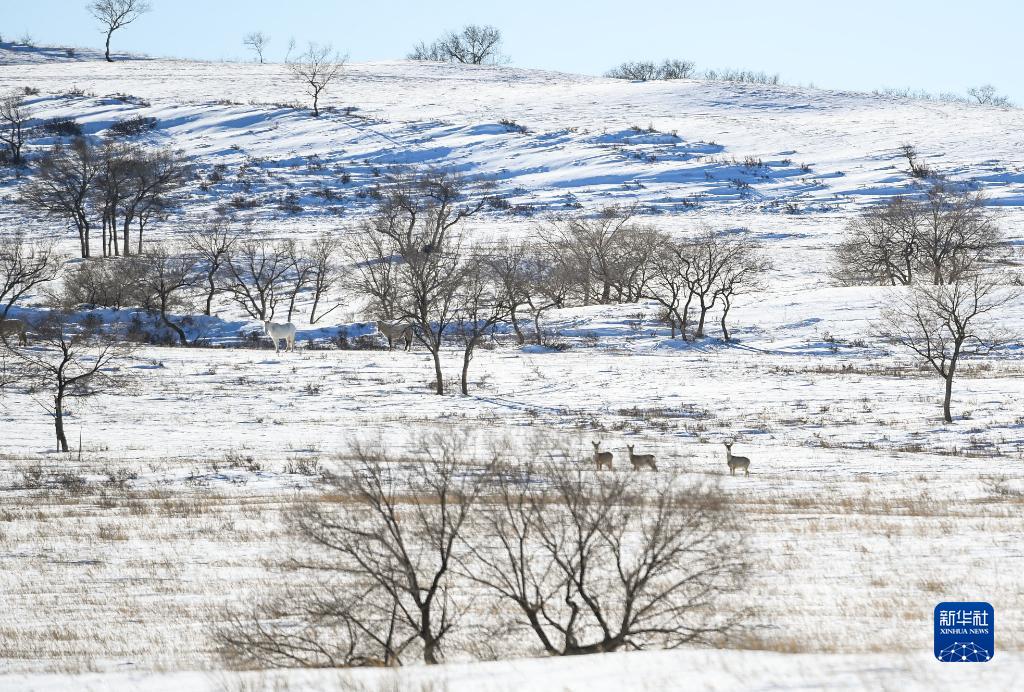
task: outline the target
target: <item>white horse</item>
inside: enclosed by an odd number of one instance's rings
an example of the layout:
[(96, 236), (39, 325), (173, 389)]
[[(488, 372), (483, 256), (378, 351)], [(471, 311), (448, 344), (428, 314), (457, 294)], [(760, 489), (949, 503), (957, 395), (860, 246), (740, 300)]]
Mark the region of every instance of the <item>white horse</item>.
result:
[(275, 353), (279, 353), (280, 340), (284, 339), (286, 343), (286, 350), (294, 351), (295, 343), (296, 327), (291, 323), (280, 324), (265, 320), (263, 322), (266, 334), (271, 337), (274, 343)]

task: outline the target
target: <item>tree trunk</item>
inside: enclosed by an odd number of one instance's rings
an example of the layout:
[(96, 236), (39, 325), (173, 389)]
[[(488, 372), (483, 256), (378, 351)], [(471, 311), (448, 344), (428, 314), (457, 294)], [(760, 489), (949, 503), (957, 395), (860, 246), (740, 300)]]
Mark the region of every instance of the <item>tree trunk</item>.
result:
[(314, 301), (311, 310), (309, 320), (309, 324), (315, 324), (316, 322), (315, 316), (318, 305), (320, 298), (320, 291), (316, 290), (314, 296)]
[(468, 372), (470, 363), (472, 359), (474, 349), (478, 338), (474, 336), (467, 343), (465, 348), (461, 376), (461, 392), (464, 396), (468, 396)]
[(730, 308), (730, 304), (727, 298), (724, 302), (723, 311), (720, 322), (722, 331), (723, 337), (726, 342), (730, 341), (730, 335), (728, 330), (726, 326), (726, 319)]
[(183, 346), (188, 346), (188, 342), (187, 337), (184, 331), (181, 327), (170, 320), (166, 313), (166, 298), (161, 297), (161, 305), (160, 314), (163, 322), (175, 332), (179, 338), (180, 342)]
[(216, 289), (216, 286), (214, 278), (214, 271), (210, 271), (207, 276), (209, 287), (206, 300), (204, 314), (207, 316), (211, 316), (212, 301), (214, 297)]
[(113, 61), (110, 55), (110, 42), (113, 31), (112, 29), (107, 32), (106, 38), (105, 49), (105, 58), (107, 62), (113, 62)]
[(431, 344), (431, 351), (433, 359), (435, 371), (436, 385), (435, 390), (437, 395), (444, 395), (444, 386), (440, 355), (440, 345)]
[(945, 378), (945, 391), (943, 405), (943, 413), (944, 421), (948, 423), (952, 422), (951, 410), (950, 410), (952, 390), (953, 380), (952, 374), (951, 374)]
[(710, 309), (710, 307), (705, 307), (702, 301), (700, 312), (700, 316), (695, 335), (695, 338), (700, 338), (704, 337), (704, 328), (706, 316)]
[(62, 386), (58, 386), (58, 392), (54, 399), (55, 405), (55, 430), (58, 447), (58, 451), (65, 452), (69, 451), (67, 440), (65, 434), (63, 422), (63, 404), (64, 392)]
[(513, 304), (510, 310), (510, 320), (517, 338), (518, 345), (525, 345), (525, 338), (519, 325), (516, 309), (517, 305)]

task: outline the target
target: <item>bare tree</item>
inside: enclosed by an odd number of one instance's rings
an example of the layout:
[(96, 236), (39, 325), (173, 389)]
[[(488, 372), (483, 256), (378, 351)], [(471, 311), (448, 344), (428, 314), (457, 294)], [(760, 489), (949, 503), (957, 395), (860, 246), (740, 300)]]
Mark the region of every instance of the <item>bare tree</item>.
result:
[(148, 250), (142, 257), (144, 269), (144, 289), (154, 302), (154, 306), (164, 324), (174, 331), (183, 347), (188, 345), (187, 335), (181, 325), (173, 321), (168, 314), (169, 309), (186, 305), (181, 296), (181, 290), (194, 286), (198, 279), (196, 258), (175, 250), (165, 245), (156, 245)]
[(264, 51), (271, 40), (270, 36), (261, 31), (247, 33), (243, 38), (243, 46), (255, 52), (260, 64), (264, 64)]
[(497, 28), (487, 25), (467, 25), (458, 32), (450, 32), (428, 45), (422, 42), (416, 45), (407, 58), (415, 60), (441, 61), (474, 65), (497, 64), (507, 61), (507, 57), (501, 54), (501, 32)]
[(237, 304), (243, 308), (253, 319), (270, 320), (274, 314), (282, 282), (290, 267), (287, 249), (266, 239), (247, 238), (236, 242), (225, 266), (225, 287)]
[(44, 391), (52, 394), (51, 401), (39, 401), (40, 406), (53, 417), (58, 451), (68, 452), (69, 448), (64, 427), (65, 405), (69, 399), (92, 396), (101, 392), (122, 390), (130, 381), (129, 376), (114, 366), (116, 362), (126, 356), (128, 352), (125, 345), (103, 335), (92, 334), (71, 323), (67, 315), (52, 312), (48, 319), (35, 325), (37, 336), (32, 347), (10, 349), (15, 361), (19, 363), (20, 376), (34, 391)]
[(339, 270), (335, 260), (342, 248), (342, 242), (337, 238), (326, 234), (321, 235), (312, 241), (310, 248), (310, 259), (312, 266), (312, 275), (313, 303), (310, 310), (309, 323), (314, 324), (332, 311), (340, 307), (341, 303), (337, 303), (317, 316), (317, 310), (321, 303), (338, 283), (340, 278)]
[(495, 326), (509, 315), (509, 299), (505, 293), (505, 284), (493, 271), (490, 257), (479, 248), (467, 252), (468, 257), (464, 266), (460, 268), (461, 279), (457, 298), (455, 328), (463, 345), (463, 361), (460, 381), (462, 395), (468, 395), (468, 371), (477, 345)]
[(671, 338), (675, 339), (678, 328), (683, 339), (687, 338), (686, 330), (687, 316), (693, 293), (690, 288), (690, 268), (691, 260), (688, 243), (675, 240), (663, 233), (657, 241), (658, 248), (651, 259), (650, 278), (646, 285), (643, 296), (659, 303), (665, 311), (665, 317), (671, 329)]
[(10, 162), (15, 165), (20, 165), (23, 161), (22, 151), (27, 135), (27, 124), (31, 116), (29, 111), (24, 104), (24, 97), (20, 94), (13, 92), (0, 97), (0, 142), (6, 145), (8, 149)]
[(348, 57), (335, 52), (330, 44), (320, 46), (311, 42), (304, 53), (300, 55), (293, 61), (287, 61), (288, 67), (295, 79), (303, 84), (313, 100), (313, 117), (320, 117), (319, 100), (324, 91), (328, 89), (332, 82), (341, 76)]
[(505, 307), (519, 345), (525, 344), (525, 336), (519, 323), (518, 309), (530, 302), (530, 279), (528, 271), (528, 255), (531, 247), (525, 242), (503, 242), (483, 256), (494, 278), (501, 283), (501, 293), (506, 303)]
[(151, 4), (146, 0), (94, 0), (87, 5), (88, 10), (96, 20), (100, 22), (101, 26), (106, 33), (105, 50), (105, 57), (108, 62), (113, 62), (110, 52), (110, 41), (113, 33), (138, 19), (141, 15), (151, 11)]
[(529, 244), (524, 262), (525, 280), (529, 288), (527, 303), (533, 320), (535, 333), (535, 343), (539, 346), (544, 346), (544, 336), (541, 324), (544, 314), (550, 310), (566, 306), (578, 282), (579, 276), (577, 268), (571, 265), (572, 259), (564, 255), (556, 248), (540, 241)]
[(375, 214), (363, 228), (362, 237), (353, 247), (362, 254), (356, 258), (357, 284), (382, 311), (391, 311), (390, 318), (414, 325), (416, 338), (430, 351), (434, 362), (436, 394), (444, 394), (444, 384), (440, 356), (446, 335), (457, 319), (457, 299), (462, 277), (463, 257), (459, 225), (483, 208), (483, 198), (474, 203), (464, 202), (461, 178), (444, 173), (428, 171), (408, 176), (401, 176), (381, 192), (381, 201)]
[(64, 219), (73, 223), (78, 232), (82, 258), (90, 257), (90, 200), (95, 179), (99, 171), (99, 165), (93, 149), (86, 140), (79, 138), (68, 145), (58, 144), (47, 154), (39, 159), (37, 175), (23, 188), (22, 199), (27, 205), (48, 215)]
[(545, 652), (552, 655), (576, 655), (655, 646), (673, 648), (692, 642), (721, 642), (746, 616), (742, 611), (727, 614), (717, 606), (722, 596), (742, 587), (749, 568), (746, 550), (736, 522), (722, 493), (705, 487), (684, 485), (674, 476), (664, 475), (642, 489), (635, 475), (605, 474), (587, 478), (561, 460), (525, 468), (502, 467), (496, 501), (483, 506), (484, 533), (495, 540), (469, 544), (463, 564), (465, 576), (488, 588), (536, 637)]
[(716, 296), (722, 303), (720, 322), (723, 339), (730, 342), (731, 337), (727, 325), (727, 319), (735, 296), (759, 290), (763, 285), (764, 276), (772, 267), (771, 261), (765, 256), (759, 243), (751, 237), (744, 235), (733, 238), (730, 242), (732, 246), (727, 254), (728, 260), (718, 275), (715, 290)]
[(32, 243), (25, 240), (22, 234), (11, 236), (0, 236), (0, 320), (5, 319), (14, 305), (24, 296), (37, 287), (54, 280), (59, 273), (63, 260), (52, 243)]
[[(305, 505), (294, 522), (301, 535), (339, 560), (336, 570), (358, 574), (373, 587), (364, 601), (373, 603), (379, 612), (378, 621), (388, 623), (393, 616), (401, 634), (387, 652), (387, 658), (397, 659), (412, 641), (418, 641), (424, 663), (439, 664), (445, 639), (455, 625), (459, 606), (452, 579), (467, 523), (480, 492), (479, 474), (464, 473), (464, 439), (450, 434), (435, 434), (422, 441), (415, 462), (402, 467), (388, 450), (355, 449), (355, 465), (341, 475), (327, 479), (333, 490), (352, 500), (344, 503), (324, 502)], [(389, 639), (380, 631), (378, 641)]]
[(135, 155), (125, 163), (129, 173), (127, 193), (120, 204), (123, 239), (122, 251), (126, 255), (130, 254), (129, 234), (135, 222), (138, 234), (136, 252), (142, 253), (143, 233), (146, 223), (154, 213), (161, 214), (174, 206), (173, 198), (187, 182), (191, 170), (182, 153), (169, 150), (136, 150)]
[(186, 238), (187, 244), (205, 266), (203, 270), (206, 287), (206, 294), (204, 314), (210, 317), (214, 296), (221, 291), (220, 278), (230, 257), (231, 250), (239, 238), (239, 233), (231, 228), (227, 219), (220, 218), (201, 222)]
[(1005, 336), (991, 322), (990, 315), (1017, 295), (1019, 291), (1001, 288), (999, 277), (976, 275), (956, 282), (937, 285), (916, 285), (911, 287), (909, 295), (882, 310), (880, 324), (875, 328), (879, 335), (896, 345), (915, 353), (944, 380), (943, 417), (946, 422), (952, 422), (951, 401), (954, 380), (961, 358), (988, 354), (1004, 342)]

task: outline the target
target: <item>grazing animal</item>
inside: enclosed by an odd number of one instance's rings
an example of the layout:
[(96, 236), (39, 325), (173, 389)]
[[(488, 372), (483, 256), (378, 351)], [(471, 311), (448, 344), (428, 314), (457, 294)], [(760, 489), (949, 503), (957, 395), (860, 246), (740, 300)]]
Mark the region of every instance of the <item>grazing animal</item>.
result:
[(607, 469), (612, 470), (613, 453), (609, 452), (604, 452), (600, 451), (600, 442), (592, 441), (592, 444), (594, 448), (594, 460), (599, 471), (606, 467)]
[(376, 325), (379, 332), (388, 340), (389, 350), (393, 350), (396, 342), (403, 339), (405, 343), (404, 351), (411, 351), (411, 347), (413, 339), (413, 329), (411, 325), (400, 322), (390, 323), (382, 321), (377, 321)]
[(272, 338), (274, 343), (275, 353), (279, 352), (280, 340), (284, 339), (286, 343), (286, 350), (294, 351), (295, 344), (296, 328), (293, 323), (288, 323), (282, 324), (264, 320), (265, 333)]
[(736, 469), (742, 469), (745, 471), (745, 475), (749, 475), (750, 458), (740, 456), (734, 456), (731, 451), (732, 442), (724, 442), (727, 452), (727, 462), (731, 475), (735, 474)]
[(638, 471), (645, 466), (656, 472), (657, 470), (655, 460), (655, 456), (651, 454), (634, 454), (634, 445), (627, 445), (631, 464), (632, 464), (634, 471)]
[(24, 321), (17, 319), (5, 319), (0, 322), (0, 338), (6, 339), (7, 336), (16, 334), (18, 335), (20, 346), (28, 346), (27, 330), (27, 326)]

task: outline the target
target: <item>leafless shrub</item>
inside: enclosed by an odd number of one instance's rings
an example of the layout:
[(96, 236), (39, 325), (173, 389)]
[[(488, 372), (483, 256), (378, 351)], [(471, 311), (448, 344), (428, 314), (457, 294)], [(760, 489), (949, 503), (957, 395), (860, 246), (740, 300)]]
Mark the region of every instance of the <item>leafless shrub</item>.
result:
[(689, 79), (695, 76), (695, 63), (687, 60), (673, 59), (665, 59), (658, 68), (657, 74), (657, 78), (662, 80)]
[(999, 94), (994, 86), (990, 84), (986, 84), (978, 87), (972, 87), (967, 90), (967, 94), (979, 104), (1000, 107), (1010, 107), (1013, 105), (1009, 98)]
[(648, 81), (656, 78), (659, 70), (653, 61), (627, 61), (608, 71), (605, 76), (610, 78), (637, 81)]

